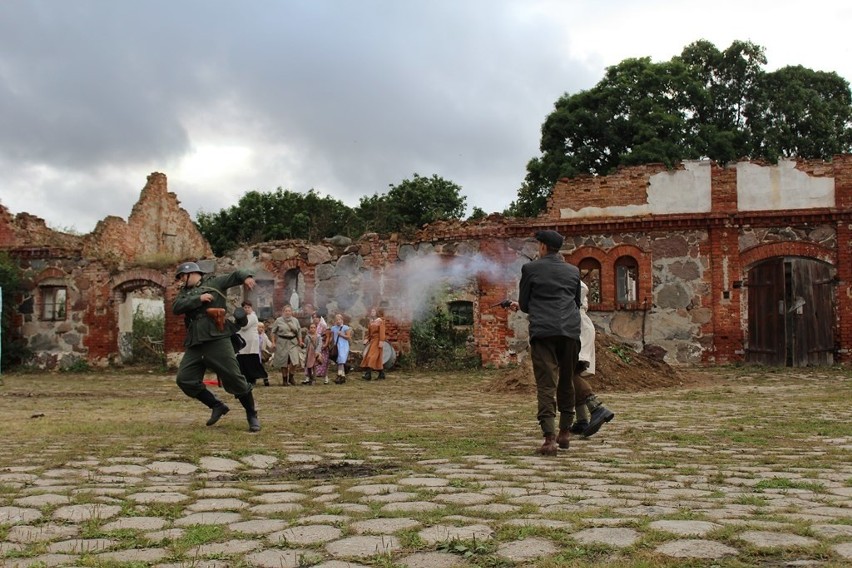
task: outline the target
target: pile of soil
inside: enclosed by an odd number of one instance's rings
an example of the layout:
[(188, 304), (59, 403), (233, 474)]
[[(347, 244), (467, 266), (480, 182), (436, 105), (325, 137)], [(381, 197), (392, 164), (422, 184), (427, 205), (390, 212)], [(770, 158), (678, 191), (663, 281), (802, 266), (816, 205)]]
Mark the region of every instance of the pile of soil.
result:
[[(632, 391), (651, 390), (692, 385), (700, 382), (700, 378), (691, 374), (686, 370), (675, 369), (662, 360), (663, 352), (650, 348), (639, 354), (632, 345), (617, 341), (606, 335), (598, 333), (596, 337), (596, 374), (586, 378), (595, 392)], [(524, 361), (521, 365), (502, 369), (486, 387), (490, 391), (505, 392), (535, 393), (535, 382), (529, 357), (524, 357)]]

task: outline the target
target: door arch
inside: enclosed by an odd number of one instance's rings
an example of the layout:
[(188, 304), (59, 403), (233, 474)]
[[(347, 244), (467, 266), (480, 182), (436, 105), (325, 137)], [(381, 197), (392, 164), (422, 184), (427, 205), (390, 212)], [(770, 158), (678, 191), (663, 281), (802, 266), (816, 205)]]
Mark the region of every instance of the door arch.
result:
[(748, 339), (747, 358), (748, 362), (777, 366), (789, 366), (798, 367), (831, 365), (834, 361), (834, 329), (836, 320), (834, 290), (836, 270), (832, 265), (812, 258), (800, 257), (772, 257), (749, 268), (747, 279), (748, 301)]

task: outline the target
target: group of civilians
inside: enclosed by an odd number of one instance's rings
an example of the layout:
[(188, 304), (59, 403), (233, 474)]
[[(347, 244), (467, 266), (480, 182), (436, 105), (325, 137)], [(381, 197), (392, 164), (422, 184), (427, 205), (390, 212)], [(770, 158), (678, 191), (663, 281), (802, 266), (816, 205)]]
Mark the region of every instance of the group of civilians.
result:
[[(329, 374), (336, 369), (334, 384), (345, 384), (352, 337), (352, 328), (346, 324), (346, 316), (342, 313), (335, 314), (334, 325), (329, 326), (323, 311), (310, 309), (311, 321), (307, 329), (303, 328), (289, 304), (284, 306), (280, 317), (276, 318), (267, 329), (257, 316), (250, 301), (245, 301), (241, 304), (247, 315), (249, 322), (238, 331), (247, 344), (237, 355), (240, 368), (247, 381), (253, 385), (262, 379), (265, 386), (271, 385), (266, 364), (275, 369), (280, 369), (283, 387), (296, 385), (296, 377), (300, 372), (305, 373), (301, 385), (311, 385), (320, 380), (325, 384), (330, 384)], [(364, 371), (362, 379), (372, 380), (372, 372), (377, 371), (377, 379), (384, 379), (383, 356), (383, 344), (385, 340), (385, 324), (381, 308), (372, 308), (370, 313), (360, 366)]]

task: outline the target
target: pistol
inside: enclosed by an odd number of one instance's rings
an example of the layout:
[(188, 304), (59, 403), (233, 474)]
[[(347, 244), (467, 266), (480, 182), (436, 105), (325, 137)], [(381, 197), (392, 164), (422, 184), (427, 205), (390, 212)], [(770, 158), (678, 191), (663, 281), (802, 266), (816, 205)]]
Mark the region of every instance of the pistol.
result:
[(508, 299), (504, 299), (504, 300), (496, 304), (492, 305), (492, 307), (496, 307), (509, 308), (512, 302), (512, 301)]

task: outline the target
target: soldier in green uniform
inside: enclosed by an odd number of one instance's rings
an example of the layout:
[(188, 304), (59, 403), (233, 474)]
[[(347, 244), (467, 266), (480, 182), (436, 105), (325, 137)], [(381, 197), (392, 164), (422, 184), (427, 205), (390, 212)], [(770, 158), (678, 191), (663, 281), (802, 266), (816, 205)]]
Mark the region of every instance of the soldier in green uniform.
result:
[(173, 304), (173, 314), (184, 315), (187, 332), (185, 343), (186, 350), (178, 369), (176, 383), (187, 396), (197, 399), (211, 409), (211, 417), (206, 423), (209, 427), (230, 411), (229, 407), (204, 386), (203, 379), (205, 370), (210, 369), (216, 373), (225, 391), (235, 396), (245, 408), (250, 432), (260, 431), (260, 424), (255, 407), (251, 386), (241, 373), (230, 338), (233, 331), (224, 320), (227, 288), (242, 284), (251, 290), (256, 283), (249, 271), (240, 270), (221, 276), (206, 276), (196, 262), (187, 262), (180, 265), (176, 272), (176, 278), (181, 284), (181, 289)]

